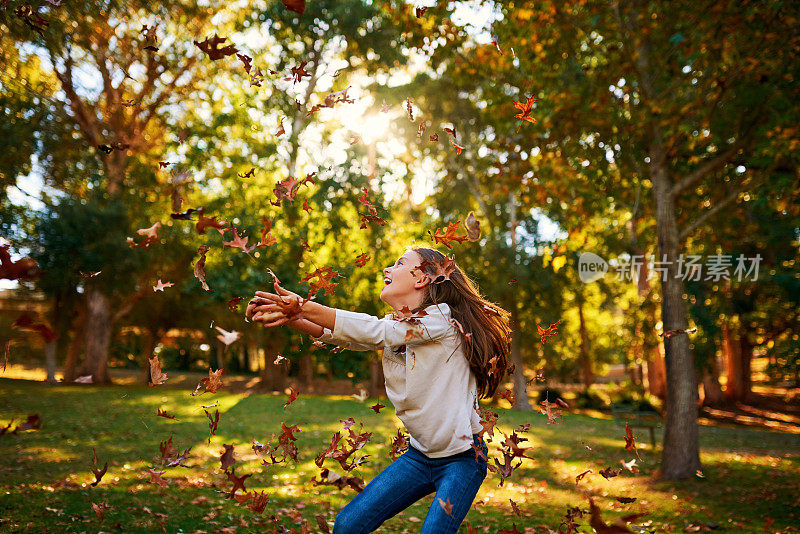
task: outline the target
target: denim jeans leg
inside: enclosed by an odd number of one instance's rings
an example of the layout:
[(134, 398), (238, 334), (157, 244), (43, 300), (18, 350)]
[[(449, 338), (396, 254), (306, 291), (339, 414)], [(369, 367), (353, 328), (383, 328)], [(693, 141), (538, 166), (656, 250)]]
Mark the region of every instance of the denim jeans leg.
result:
[[(445, 534), (456, 533), (467, 514), (471, 505), (487, 474), (487, 462), (481, 459), (476, 463), (474, 452), (470, 450), (471, 458), (465, 457), (446, 459), (433, 468), (433, 478), (436, 489), (436, 494), (421, 529), (421, 534)], [(439, 499), (445, 502), (449, 501), (452, 506), (451, 515), (447, 514), (441, 505)], [(482, 449), (486, 452), (486, 446), (482, 444)]]
[(421, 453), (410, 448), (394, 461), (365, 486), (364, 490), (353, 498), (337, 515), (334, 522), (333, 534), (358, 534), (372, 532), (384, 522), (420, 499), (436, 490), (430, 476), (430, 468), (418, 457)]

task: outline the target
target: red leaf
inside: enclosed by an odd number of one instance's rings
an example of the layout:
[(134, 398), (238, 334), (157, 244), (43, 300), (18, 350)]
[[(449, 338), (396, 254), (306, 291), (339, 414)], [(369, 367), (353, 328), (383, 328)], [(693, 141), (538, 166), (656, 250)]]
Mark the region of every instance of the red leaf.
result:
[(287, 9), (294, 12), (298, 13), (299, 15), (303, 14), (306, 4), (305, 0), (282, 0), (282, 2)]

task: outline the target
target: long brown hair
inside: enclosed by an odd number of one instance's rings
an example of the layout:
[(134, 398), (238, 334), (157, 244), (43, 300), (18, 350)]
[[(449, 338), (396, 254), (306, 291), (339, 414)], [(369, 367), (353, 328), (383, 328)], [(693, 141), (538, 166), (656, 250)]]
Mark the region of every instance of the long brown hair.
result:
[[(493, 396), (504, 378), (509, 364), (510, 342), (511, 329), (508, 324), (510, 314), (506, 310), (487, 300), (481, 295), (474, 282), (461, 271), (456, 265), (448, 280), (438, 283), (429, 283), (422, 304), (416, 311), (435, 304), (446, 303), (450, 307), (452, 317), (462, 325), (464, 332), (471, 334), (471, 342), (464, 340), (466, 347), (465, 353), (469, 364), (476, 378), (478, 398), (489, 398)], [(413, 244), (410, 249), (418, 253), (423, 261), (424, 271), (432, 274), (436, 272), (436, 265), (442, 265), (447, 259), (440, 251)], [(496, 356), (496, 362), (489, 361)]]

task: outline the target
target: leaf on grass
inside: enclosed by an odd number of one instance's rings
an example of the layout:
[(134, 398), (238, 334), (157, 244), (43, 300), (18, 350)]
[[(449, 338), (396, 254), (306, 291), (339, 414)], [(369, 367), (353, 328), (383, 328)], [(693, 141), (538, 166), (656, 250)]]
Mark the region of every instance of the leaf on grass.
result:
[(148, 469), (148, 473), (150, 477), (149, 483), (155, 483), (163, 487), (168, 487), (168, 482), (160, 477), (167, 471), (156, 471), (153, 469)]
[(602, 520), (599, 507), (594, 503), (593, 499), (589, 496), (591, 518), (590, 519), (590, 526), (595, 529), (596, 534), (621, 534), (633, 532), (627, 526), (628, 523), (646, 515), (641, 513), (624, 516), (618, 519), (615, 523), (608, 525)]
[(158, 416), (170, 419), (177, 420), (176, 416), (168, 414), (169, 413), (165, 410), (161, 410), (159, 407), (157, 410), (157, 416)]
[(620, 471), (619, 469), (614, 469), (610, 467), (606, 467), (606, 468), (599, 470), (599, 474), (605, 478), (608, 479), (615, 477), (619, 475)]

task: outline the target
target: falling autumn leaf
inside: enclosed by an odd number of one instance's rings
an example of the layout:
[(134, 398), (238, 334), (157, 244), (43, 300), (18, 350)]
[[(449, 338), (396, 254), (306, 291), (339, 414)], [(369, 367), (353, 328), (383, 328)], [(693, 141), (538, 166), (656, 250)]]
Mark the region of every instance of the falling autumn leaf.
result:
[(201, 386), (206, 386), (203, 393), (207, 392), (214, 393), (223, 385), (221, 378), (224, 373), (224, 369), (222, 368), (216, 371), (209, 370), (209, 378), (203, 378), (198, 385), (196, 391), (190, 394), (192, 396), (196, 396)]
[(154, 292), (159, 291), (163, 292), (165, 288), (168, 288), (174, 286), (174, 283), (170, 282), (163, 283), (159, 278), (157, 285), (153, 286), (153, 290)]
[(205, 245), (201, 245), (198, 249), (198, 254), (200, 254), (200, 258), (194, 263), (193, 269), (194, 275), (201, 283), (204, 290), (210, 291), (210, 289), (206, 282), (205, 277), (205, 273), (204, 269), (206, 258), (206, 254), (209, 248)]
[(290, 386), (290, 393), (283, 407), (284, 409), (295, 400), (296, 400), (299, 394), (299, 389), (300, 388), (296, 389), (292, 386)]
[(535, 118), (529, 116), (531, 112), (533, 103), (537, 101), (537, 99), (532, 97), (526, 97), (526, 102), (520, 102), (514, 101), (514, 107), (520, 111), (520, 113), (516, 114), (515, 117), (532, 123), (536, 123)]
[(360, 254), (356, 257), (356, 263), (359, 267), (363, 267), (371, 258), (372, 257), (365, 252)]
[(428, 229), (428, 234), (433, 238), (436, 243), (444, 244), (448, 249), (452, 250), (451, 241), (455, 241), (460, 244), (467, 240), (469, 236), (457, 236), (454, 234), (461, 228), (460, 222), (456, 221), (448, 224), (446, 231), (438, 227), (432, 234)]
[(228, 220), (217, 220), (217, 216), (211, 217), (206, 217), (201, 210), (200, 216), (195, 225), (196, 230), (198, 234), (205, 235), (206, 231), (209, 227), (217, 229), (222, 235), (228, 224)]
[(240, 237), (236, 229), (231, 225), (231, 229), (234, 237), (230, 242), (222, 241), (223, 246), (241, 249), (243, 252), (248, 253), (255, 249), (256, 244), (252, 245), (249, 249), (247, 247), (248, 237)]
[(227, 346), (233, 343), (242, 337), (242, 333), (235, 331), (227, 331), (215, 325), (215, 329), (221, 333), (216, 338)]
[(97, 469), (97, 457), (95, 451), (93, 447), (93, 466), (91, 469), (95, 477), (95, 481), (89, 485), (96, 487), (99, 483), (105, 474), (107, 470), (107, 461), (102, 469)]
[(12, 261), (9, 251), (10, 244), (0, 245), (0, 279), (19, 280), (33, 279), (38, 277), (40, 273), (37, 262), (33, 259), (28, 257), (24, 257), (16, 261)]
[(475, 216), (473, 211), (470, 211), (464, 223), (469, 241), (474, 242), (479, 240), (481, 231), (480, 230), (480, 223)]
[(541, 337), (541, 342), (546, 343), (548, 338), (553, 336), (557, 334), (557, 327), (560, 322), (560, 320), (555, 323), (551, 324), (546, 330), (537, 324), (538, 333)]
[(301, 16), (303, 14), (306, 4), (305, 0), (281, 0), (285, 7), (289, 10), (297, 13)]
[(626, 450), (634, 452), (638, 458), (640, 458), (636, 447), (632, 429), (626, 423), (626, 427), (625, 446)]
[(149, 386), (159, 385), (163, 384), (167, 379), (167, 375), (162, 372), (161, 367), (161, 363), (157, 354), (150, 358), (149, 357), (150, 374)]
[(220, 48), (219, 45), (225, 42), (228, 38), (221, 38), (215, 33), (213, 37), (210, 37), (201, 42), (193, 41), (195, 45), (208, 55), (211, 60), (217, 60), (230, 55), (235, 54), (238, 50), (233, 44)]

